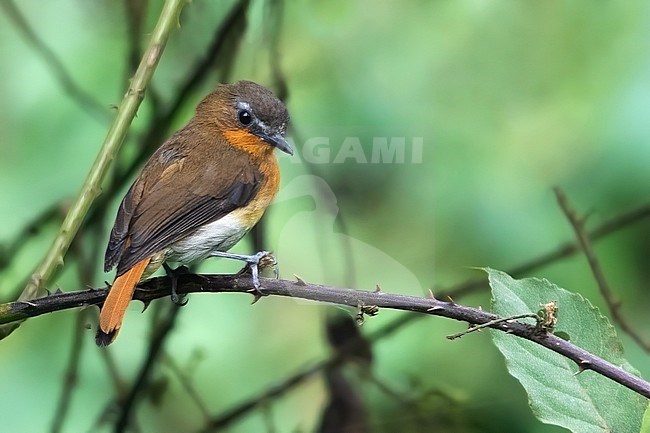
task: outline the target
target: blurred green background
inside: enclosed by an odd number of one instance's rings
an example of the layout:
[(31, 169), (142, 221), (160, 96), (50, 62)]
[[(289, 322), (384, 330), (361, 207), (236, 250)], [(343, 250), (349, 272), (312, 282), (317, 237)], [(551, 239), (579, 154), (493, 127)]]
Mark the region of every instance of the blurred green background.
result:
[[(273, 87), (272, 59), (277, 61), (287, 84), (294, 142), (299, 151), (295, 158), (280, 156), (284, 186), (265, 220), (267, 248), (277, 253), (282, 277), (371, 290), (379, 283), (384, 291), (421, 296), (482, 275), (470, 267), (487, 266), (507, 270), (548, 251), (574, 236), (550, 189), (560, 185), (581, 214), (589, 214), (588, 227), (646, 203), (650, 197), (650, 56), (650, 4), (644, 1), (614, 2), (561, 1), (527, 2), (467, 0), (453, 1), (288, 1), (274, 18), (272, 3), (254, 0), (247, 11), (248, 26), (230, 73), (231, 80), (250, 79)], [(24, 226), (49, 207), (75, 198), (109, 126), (71, 98), (4, 9), (0, 15), (0, 242), (3, 266), (0, 276), (0, 298), (10, 301), (54, 238), (57, 223), (49, 223), (27, 239), (15, 258), (10, 247)], [(354, 379), (366, 405), (372, 432), (559, 432), (565, 430), (537, 422), (528, 408), (525, 394), (484, 332), (450, 342), (444, 336), (464, 329), (466, 325), (438, 318), (422, 318), (374, 344), (374, 376), (397, 397), (368, 380)], [(322, 331), (329, 306), (269, 297), (251, 307), (249, 295), (192, 295), (166, 345), (166, 355), (183, 368), (213, 415), (257, 394), (329, 353)], [(128, 47), (124, 2), (65, 0), (44, 2), (24, 0), (17, 5), (40, 39), (45, 41), (78, 84), (110, 113), (125, 91)], [(69, 358), (78, 312), (66, 311), (29, 320), (0, 344), (0, 416), (3, 432), (47, 431), (51, 427)], [(648, 339), (650, 221), (641, 221), (596, 243), (596, 250), (612, 287), (623, 302), (623, 311)], [(195, 0), (185, 8), (152, 83), (163, 103), (173, 97), (186, 73), (206, 51), (213, 32), (235, 2)], [(63, 432), (111, 431), (111, 423), (95, 424), (116, 392), (87, 322), (75, 389)], [(318, 376), (229, 426), (226, 431), (314, 432), (327, 398), (322, 378)], [(136, 419), (141, 432), (197, 432), (206, 420), (164, 362), (156, 370), (158, 402), (146, 398), (138, 405)], [(119, 338), (111, 348), (119, 374), (129, 384), (143, 360), (154, 313), (133, 302)], [(578, 255), (534, 272), (571, 291), (579, 292), (606, 311), (584, 257)], [(366, 159), (371, 160), (373, 141), (398, 137), (405, 141), (405, 162), (362, 163), (358, 152), (340, 163), (335, 156), (350, 143), (360, 143)], [(74, 290), (111, 280), (98, 259), (81, 271), (92, 278), (81, 282), (78, 262), (70, 259), (51, 289)], [(152, 115), (150, 97), (143, 104), (122, 150), (125, 161), (137, 151), (139, 135)], [(216, 85), (220, 64), (174, 119), (171, 131), (188, 121), (197, 102)], [(648, 378), (650, 371), (647, 354), (622, 334), (628, 360)], [(361, 331), (368, 335), (400, 315), (384, 309), (364, 324)], [(151, 0), (141, 36), (145, 44), (163, 2)], [(109, 207), (99, 245), (101, 255), (124, 187)], [(466, 305), (489, 307), (489, 293), (484, 290), (457, 300)], [(238, 264), (211, 260), (200, 271), (225, 272), (238, 270)], [(310, 142), (331, 156), (311, 165), (305, 144)], [(247, 237), (234, 250), (249, 253), (253, 246)], [(276, 57), (271, 40), (277, 31), (279, 37)], [(421, 160), (413, 151), (422, 142)]]

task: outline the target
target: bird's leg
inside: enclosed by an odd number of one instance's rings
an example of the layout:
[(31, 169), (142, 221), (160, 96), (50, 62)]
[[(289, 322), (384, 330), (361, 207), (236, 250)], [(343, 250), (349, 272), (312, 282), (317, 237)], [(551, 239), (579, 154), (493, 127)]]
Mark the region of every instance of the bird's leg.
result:
[(168, 264), (163, 262), (163, 267), (166, 272), (167, 276), (171, 279), (171, 299), (173, 303), (179, 306), (183, 306), (187, 304), (188, 300), (186, 294), (180, 295), (177, 293), (178, 279), (179, 276), (190, 273), (190, 269), (185, 266), (180, 266), (173, 270)]
[(259, 269), (260, 265), (264, 265), (263, 259), (267, 257), (272, 257), (272, 263), (275, 263), (275, 260), (271, 254), (265, 250), (252, 255), (235, 254), (226, 252), (217, 251), (213, 251), (210, 257), (215, 257), (228, 258), (243, 261), (247, 263), (247, 268), (250, 269), (254, 287), (256, 292), (261, 295), (259, 276)]

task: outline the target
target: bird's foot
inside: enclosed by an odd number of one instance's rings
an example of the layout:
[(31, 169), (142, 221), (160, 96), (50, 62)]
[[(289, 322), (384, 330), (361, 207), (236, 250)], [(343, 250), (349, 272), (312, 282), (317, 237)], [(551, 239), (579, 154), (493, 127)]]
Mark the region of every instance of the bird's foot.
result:
[(182, 275), (191, 273), (188, 267), (184, 266), (180, 266), (174, 269), (165, 263), (163, 263), (163, 267), (171, 281), (171, 298), (172, 302), (178, 306), (184, 306), (188, 303), (187, 294), (178, 294), (177, 290), (178, 284), (178, 278)]
[(277, 278), (278, 274), (277, 269), (277, 262), (274, 256), (270, 253), (266, 251), (261, 251), (252, 255), (236, 254), (216, 251), (211, 254), (214, 257), (228, 258), (243, 261), (247, 264), (237, 275), (245, 275), (250, 274), (252, 278), (253, 288), (249, 291), (255, 295), (254, 303), (262, 296), (264, 296), (259, 279), (260, 273), (268, 269), (273, 269), (273, 275)]
[(255, 291), (261, 294), (261, 287), (259, 277), (265, 270), (270, 269), (274, 270), (274, 275), (277, 275), (277, 262), (274, 256), (270, 253), (266, 251), (261, 251), (252, 255), (244, 255), (245, 259), (244, 260), (247, 264), (238, 274), (250, 274), (252, 278)]

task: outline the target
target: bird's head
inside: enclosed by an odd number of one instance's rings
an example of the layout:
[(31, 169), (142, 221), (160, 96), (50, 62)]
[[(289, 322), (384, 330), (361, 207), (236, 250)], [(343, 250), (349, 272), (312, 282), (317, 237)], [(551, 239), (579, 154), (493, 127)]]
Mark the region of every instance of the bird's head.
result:
[(219, 85), (216, 90), (201, 101), (197, 108), (197, 119), (203, 123), (214, 124), (231, 144), (242, 149), (255, 156), (269, 154), (275, 147), (293, 156), (293, 150), (285, 138), (289, 117), (286, 106), (269, 90), (251, 81), (239, 81), (235, 83)]

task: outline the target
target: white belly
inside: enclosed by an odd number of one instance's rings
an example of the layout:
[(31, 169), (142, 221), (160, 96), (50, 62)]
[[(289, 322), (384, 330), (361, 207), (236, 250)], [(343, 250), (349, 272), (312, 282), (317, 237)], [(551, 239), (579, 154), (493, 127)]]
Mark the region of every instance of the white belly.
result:
[(171, 245), (167, 258), (168, 260), (185, 264), (189, 264), (200, 261), (208, 257), (212, 251), (227, 251), (232, 247), (249, 231), (252, 226), (247, 225), (238, 214), (239, 213), (235, 212), (227, 215), (222, 218), (199, 229), (191, 235)]

